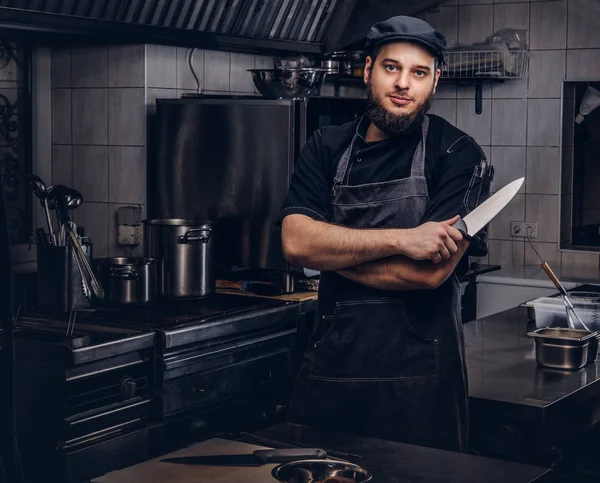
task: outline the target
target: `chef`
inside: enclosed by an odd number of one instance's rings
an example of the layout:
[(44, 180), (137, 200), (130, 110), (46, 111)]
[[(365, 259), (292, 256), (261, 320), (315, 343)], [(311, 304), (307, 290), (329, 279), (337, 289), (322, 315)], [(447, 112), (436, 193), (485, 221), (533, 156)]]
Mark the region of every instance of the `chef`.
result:
[(367, 35), (364, 77), (368, 94), (368, 106), (363, 117), (344, 125), (320, 128), (305, 144), (297, 161), (285, 204), (278, 218), (282, 228), (282, 245), (287, 260), (295, 265), (320, 271), (318, 314), (292, 396), (288, 417), (290, 422), (455, 451), (466, 451), (468, 446), (467, 382), (461, 321), (459, 275), (469, 259), (464, 255), (483, 256), (487, 253), (487, 230), (468, 241), (451, 225), (488, 197), (493, 171), (476, 141), (440, 117), (428, 114), (437, 87), (446, 44), (445, 38), (427, 23), (416, 18), (397, 16), (373, 25)]

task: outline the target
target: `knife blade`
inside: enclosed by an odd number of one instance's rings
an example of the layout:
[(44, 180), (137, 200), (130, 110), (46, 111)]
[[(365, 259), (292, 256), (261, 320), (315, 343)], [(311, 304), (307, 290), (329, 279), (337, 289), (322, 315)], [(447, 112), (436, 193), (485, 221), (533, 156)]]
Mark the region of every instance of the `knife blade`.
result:
[(455, 222), (452, 226), (460, 231), (466, 239), (470, 239), (474, 236), (494, 218), (513, 198), (522, 186), (525, 178), (523, 177), (508, 184), (471, 211), (464, 217)]
[(259, 466), (270, 463), (282, 463), (302, 460), (307, 459), (327, 459), (327, 454), (324, 450), (317, 448), (294, 448), (292, 449), (273, 449), (257, 450), (250, 454), (213, 455), (199, 456), (191, 456), (167, 458), (161, 460), (162, 462), (191, 465), (226, 466)]

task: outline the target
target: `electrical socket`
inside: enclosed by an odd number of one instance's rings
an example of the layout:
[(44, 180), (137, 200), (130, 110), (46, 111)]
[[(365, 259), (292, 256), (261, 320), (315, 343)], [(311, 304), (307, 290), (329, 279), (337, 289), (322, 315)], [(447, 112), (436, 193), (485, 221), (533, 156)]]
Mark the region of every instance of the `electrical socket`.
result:
[(537, 223), (517, 222), (511, 222), (510, 227), (510, 237), (520, 237), (527, 238), (527, 230), (531, 229), (532, 231), (530, 235), (531, 238), (537, 238), (538, 229), (537, 228)]

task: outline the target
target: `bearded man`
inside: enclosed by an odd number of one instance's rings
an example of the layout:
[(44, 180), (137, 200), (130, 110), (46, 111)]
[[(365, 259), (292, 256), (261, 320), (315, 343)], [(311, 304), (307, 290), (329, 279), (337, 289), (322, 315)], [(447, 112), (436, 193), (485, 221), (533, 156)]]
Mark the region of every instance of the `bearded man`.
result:
[(427, 114), (437, 87), (446, 44), (444, 36), (420, 19), (398, 16), (374, 25), (368, 32), (364, 76), (369, 98), (367, 112), (355, 122), (320, 129), (307, 141), (297, 162), (285, 203), (280, 215), (283, 252), (291, 264), (320, 271), (317, 319), (305, 353), (289, 407), (288, 421), (300, 424), (461, 452), (468, 449), (468, 394), (463, 342), (458, 276), (468, 262), (466, 255), (483, 256), (487, 253), (487, 229), (468, 241), (451, 225), (488, 197), (493, 171), (480, 147), (472, 138), (438, 116)]

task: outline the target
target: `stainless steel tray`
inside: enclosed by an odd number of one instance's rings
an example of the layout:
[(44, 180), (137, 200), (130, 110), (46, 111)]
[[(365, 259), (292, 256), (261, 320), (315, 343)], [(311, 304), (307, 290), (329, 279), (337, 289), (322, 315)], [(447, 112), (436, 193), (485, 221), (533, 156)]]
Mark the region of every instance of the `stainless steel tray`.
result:
[[(577, 370), (585, 366), (588, 361), (589, 345), (597, 341), (598, 332), (575, 329), (559, 328), (541, 328), (527, 334), (533, 337), (535, 342), (536, 360), (540, 366), (559, 369)], [(590, 353), (590, 360), (593, 355)]]

